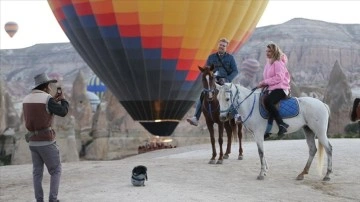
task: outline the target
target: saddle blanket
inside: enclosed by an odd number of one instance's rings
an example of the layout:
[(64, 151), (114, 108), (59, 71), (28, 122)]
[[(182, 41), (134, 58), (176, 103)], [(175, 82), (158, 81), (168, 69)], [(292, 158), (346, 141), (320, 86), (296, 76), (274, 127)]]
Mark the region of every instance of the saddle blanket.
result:
[[(293, 97), (290, 98), (281, 100), (278, 105), (279, 107), (278, 106), (279, 113), (282, 118), (291, 118), (297, 116), (299, 113), (299, 104), (297, 99)], [(261, 116), (265, 119), (268, 119), (269, 115), (267, 110), (264, 107), (260, 101), (259, 107)]]

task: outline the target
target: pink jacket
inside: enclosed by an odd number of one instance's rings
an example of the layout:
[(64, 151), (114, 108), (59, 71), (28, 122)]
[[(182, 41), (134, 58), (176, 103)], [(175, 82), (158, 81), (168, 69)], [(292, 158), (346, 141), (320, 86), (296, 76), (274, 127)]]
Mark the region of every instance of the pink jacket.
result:
[(288, 90), (290, 89), (290, 76), (288, 71), (283, 61), (274, 61), (274, 63), (273, 64), (267, 63), (264, 68), (263, 76), (264, 80), (260, 82), (260, 84), (269, 86), (268, 89), (269, 90), (281, 89)]

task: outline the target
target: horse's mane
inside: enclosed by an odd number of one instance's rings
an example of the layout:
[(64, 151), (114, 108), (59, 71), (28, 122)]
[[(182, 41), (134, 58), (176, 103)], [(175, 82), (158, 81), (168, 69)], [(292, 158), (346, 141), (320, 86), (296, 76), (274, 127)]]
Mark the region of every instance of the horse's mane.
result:
[(250, 93), (251, 91), (251, 90), (245, 87), (240, 84), (229, 83), (228, 87), (229, 85), (229, 88), (231, 84), (236, 86), (239, 90), (246, 93)]

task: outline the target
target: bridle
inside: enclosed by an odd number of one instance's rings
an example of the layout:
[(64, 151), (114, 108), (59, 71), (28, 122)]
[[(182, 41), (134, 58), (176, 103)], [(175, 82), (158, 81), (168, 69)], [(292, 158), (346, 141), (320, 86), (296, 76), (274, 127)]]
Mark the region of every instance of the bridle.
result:
[(216, 89), (216, 85), (210, 85), (210, 78), (211, 74), (210, 76), (209, 74), (205, 76), (207, 81), (208, 87), (209, 88), (205, 88), (204, 87), (203, 92), (208, 95), (207, 99), (208, 101), (212, 101), (214, 99), (215, 95), (218, 91), (218, 89)]
[[(233, 112), (236, 110), (237, 112), (241, 104), (253, 94), (257, 88), (253, 88), (250, 93), (250, 94), (245, 97), (240, 103), (238, 100), (240, 93), (240, 92), (237, 86), (235, 84), (236, 91), (234, 96), (232, 90), (232, 82), (229, 87), (229, 89), (225, 89), (225, 93), (230, 95), (229, 98), (226, 97), (227, 100), (228, 98), (231, 102), (231, 103), (229, 107), (225, 110), (221, 110), (220, 113), (224, 113), (229, 114), (233, 117), (234, 116)], [(251, 116), (253, 112), (255, 104), (256, 99), (256, 95), (254, 93), (254, 98), (251, 110), (247, 117), (241, 122), (244, 123), (251, 117)]]
[[(207, 83), (208, 88), (204, 88), (203, 91), (204, 95), (205, 93), (203, 102), (207, 102), (206, 108), (205, 108), (210, 116), (210, 117), (214, 122), (213, 112), (217, 110), (219, 110), (220, 106), (219, 104), (216, 104), (213, 102), (216, 98), (216, 94), (217, 94), (219, 90), (216, 87), (216, 85), (209, 85), (214, 83), (210, 81), (211, 74), (206, 74), (208, 75), (205, 75)], [(214, 77), (211, 78), (214, 79)]]

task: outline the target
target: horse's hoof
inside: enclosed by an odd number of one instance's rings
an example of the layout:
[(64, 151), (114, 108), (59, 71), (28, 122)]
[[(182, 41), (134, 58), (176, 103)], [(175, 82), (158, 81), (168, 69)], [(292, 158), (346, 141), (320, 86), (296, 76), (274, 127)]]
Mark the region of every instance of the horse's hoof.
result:
[(264, 180), (264, 176), (259, 176), (258, 175), (257, 180)]
[(209, 164), (215, 164), (216, 162), (216, 160), (211, 160), (210, 159)]
[(327, 177), (327, 176), (323, 178), (323, 181), (330, 181), (330, 177)]
[(219, 160), (215, 163), (218, 164), (223, 164), (223, 160)]
[(229, 157), (228, 153), (227, 155), (226, 153), (223, 157), (223, 159), (228, 159)]
[(243, 160), (243, 156), (241, 155), (239, 155), (238, 158), (238, 160)]
[(298, 175), (296, 179), (297, 180), (303, 180), (304, 179), (304, 175)]

